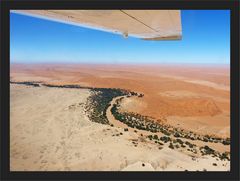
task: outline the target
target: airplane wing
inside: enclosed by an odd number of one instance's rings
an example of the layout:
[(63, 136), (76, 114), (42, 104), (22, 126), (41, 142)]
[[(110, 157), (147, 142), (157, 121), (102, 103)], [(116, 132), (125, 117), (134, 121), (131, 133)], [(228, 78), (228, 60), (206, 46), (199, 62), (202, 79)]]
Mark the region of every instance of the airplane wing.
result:
[(76, 25), (109, 32), (121, 34), (126, 37), (130, 36), (146, 40), (180, 40), (182, 37), (182, 30), (181, 23), (180, 10), (14, 10), (10, 12), (12, 12), (53, 20)]

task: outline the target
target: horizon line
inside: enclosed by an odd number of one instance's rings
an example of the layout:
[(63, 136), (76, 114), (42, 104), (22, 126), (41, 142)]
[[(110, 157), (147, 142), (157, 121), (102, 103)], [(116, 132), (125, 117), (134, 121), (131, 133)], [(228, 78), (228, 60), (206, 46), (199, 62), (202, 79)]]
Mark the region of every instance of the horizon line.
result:
[(229, 67), (230, 63), (198, 63), (200, 62), (194, 63), (183, 62), (169, 63), (163, 63), (165, 62), (157, 63), (95, 63), (77, 62), (30, 62), (32, 63), (26, 62), (10, 62), (10, 66), (12, 64), (17, 64), (34, 65), (45, 65), (43, 64), (50, 65), (67, 65), (65, 64), (72, 65), (77, 65), (75, 64), (84, 65), (228, 65)]

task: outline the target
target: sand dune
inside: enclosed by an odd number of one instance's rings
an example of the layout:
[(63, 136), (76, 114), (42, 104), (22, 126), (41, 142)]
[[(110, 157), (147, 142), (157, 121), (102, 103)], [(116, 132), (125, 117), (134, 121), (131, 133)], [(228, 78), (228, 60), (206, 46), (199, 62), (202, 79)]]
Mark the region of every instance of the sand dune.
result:
[[(156, 118), (174, 116), (195, 118), (203, 117), (200, 123), (207, 127), (213, 125), (221, 125), (217, 128), (217, 133), (224, 129), (227, 131), (226, 135), (230, 136), (230, 131), (225, 129), (227, 125), (231, 124), (229, 115), (230, 109), (230, 96), (229, 85), (230, 81), (229, 66), (208, 66), (204, 65), (200, 66), (188, 65), (104, 65), (96, 65), (78, 64), (74, 65), (68, 64), (55, 64), (35, 65), (13, 64), (11, 67), (11, 76), (14, 81), (30, 81), (34, 79), (53, 84), (78, 84), (91, 87), (120, 88), (145, 94), (143, 98), (137, 100), (133, 98), (129, 105), (125, 104), (130, 111)], [(173, 96), (169, 96), (166, 92), (172, 92), (177, 90), (181, 92), (176, 96), (176, 91)], [(193, 129), (190, 123), (189, 129)], [(189, 126), (186, 122), (185, 127)], [(203, 128), (203, 133), (206, 133)], [(220, 133), (218, 136), (222, 136)]]
[[(161, 99), (156, 94), (165, 91), (174, 91), (178, 90), (183, 91), (189, 91), (198, 94), (206, 94), (215, 97), (221, 97), (229, 100), (229, 91), (225, 90), (215, 90), (205, 84), (196, 84), (196, 82), (210, 82), (215, 85), (222, 85), (229, 86), (230, 81), (227, 66), (226, 68), (218, 67), (197, 67), (192, 66), (188, 67), (168, 66), (164, 66), (160, 65), (156, 66), (122, 65), (77, 65), (31, 65), (13, 64), (11, 68), (11, 76), (17, 81), (32, 79), (35, 77), (42, 77), (44, 81), (59, 84), (63, 83), (80, 84), (82, 83), (97, 87), (107, 87), (129, 89), (145, 93), (148, 96)], [(228, 74), (228, 78), (212, 74), (205, 74), (208, 73), (213, 73), (215, 72)], [(226, 106), (221, 108), (228, 109), (229, 105), (226, 104)], [(185, 79), (192, 82), (186, 82)], [(23, 72), (25, 76), (22, 76)], [(165, 77), (167, 73), (168, 77)], [(177, 76), (179, 79), (176, 80)]]
[[(142, 131), (134, 132), (134, 128), (124, 132), (125, 125), (113, 120), (114, 127), (91, 122), (85, 112), (85, 105), (92, 92), (88, 89), (79, 89), (51, 88), (43, 86), (35, 87), (11, 84), (10, 142), (11, 170), (121, 170), (125, 171), (136, 170), (156, 170), (160, 171), (177, 170), (230, 170), (229, 161), (218, 160), (209, 156), (199, 156), (195, 158), (187, 152), (174, 150), (165, 145), (159, 146), (143, 137), (149, 133)], [(164, 119), (166, 123), (178, 128), (182, 128), (202, 135), (214, 133), (216, 136), (226, 138), (230, 136), (230, 114), (229, 69), (225, 66), (212, 66), (148, 65), (144, 66), (136, 65), (81, 65), (55, 64), (36, 65), (11, 64), (11, 81), (34, 81), (54, 85), (77, 85), (102, 88), (119, 88), (144, 94), (144, 97), (128, 97), (121, 102), (121, 111), (132, 112), (158, 119)], [(229, 151), (229, 146), (218, 143), (205, 143), (192, 141), (199, 146), (209, 145), (220, 152)], [(109, 120), (113, 118), (109, 109), (107, 113)]]

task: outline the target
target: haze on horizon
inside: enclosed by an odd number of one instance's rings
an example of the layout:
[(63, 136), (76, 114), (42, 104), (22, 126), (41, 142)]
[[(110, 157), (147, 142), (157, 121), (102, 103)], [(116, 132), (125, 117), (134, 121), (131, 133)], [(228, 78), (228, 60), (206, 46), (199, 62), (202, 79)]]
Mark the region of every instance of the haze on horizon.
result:
[(230, 64), (230, 12), (227, 10), (181, 10), (183, 36), (182, 40), (172, 41), (147, 41), (129, 37), (126, 39), (119, 35), (62, 23), (11, 13), (10, 14), (10, 55), (11, 63), (54, 63), (68, 63), (101, 64), (192, 64), (206, 64), (213, 65)]

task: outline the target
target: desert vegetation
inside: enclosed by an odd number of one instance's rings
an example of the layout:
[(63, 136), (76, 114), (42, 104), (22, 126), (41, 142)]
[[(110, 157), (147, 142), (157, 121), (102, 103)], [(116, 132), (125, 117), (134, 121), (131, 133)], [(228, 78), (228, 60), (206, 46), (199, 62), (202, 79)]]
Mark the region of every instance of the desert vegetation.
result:
[(213, 149), (206, 145), (204, 147), (200, 147), (200, 151), (202, 155), (213, 155), (211, 156), (220, 158), (220, 160), (226, 160), (230, 161), (230, 152), (225, 152), (221, 153)]
[(118, 100), (117, 100), (115, 104), (113, 106), (111, 110), (111, 111), (115, 118), (116, 119), (126, 124), (130, 127), (139, 129), (149, 131), (153, 133), (160, 132), (167, 136), (171, 135), (177, 138), (183, 138), (191, 140), (199, 140), (204, 142), (208, 142), (221, 143), (225, 145), (230, 145), (230, 138), (222, 138), (216, 137), (213, 135), (201, 135), (194, 133), (191, 131), (187, 131), (180, 128), (176, 128), (170, 125), (165, 124), (160, 122), (162, 121), (161, 120), (155, 121), (153, 118), (135, 113), (131, 112), (123, 112), (119, 111), (120, 105), (122, 98)]
[(29, 86), (38, 87), (41, 85), (39, 84), (40, 82), (31, 81), (27, 81), (21, 82), (10, 81), (11, 84), (16, 84)]
[(168, 143), (168, 147), (172, 149), (179, 149), (186, 150), (192, 153), (196, 154), (200, 153), (203, 157), (205, 155), (209, 155), (213, 157), (219, 158), (221, 160), (226, 160), (230, 161), (230, 152), (225, 152), (221, 153), (213, 149), (206, 145), (201, 147), (199, 147), (195, 144), (192, 143), (188, 141), (183, 141), (183, 140), (178, 138), (176, 139), (172, 138), (168, 136), (159, 136), (155, 134), (153, 135), (151, 134), (146, 137), (149, 139), (149, 140), (157, 144), (162, 145)]
[(110, 105), (111, 100), (115, 97), (126, 95), (128, 94), (128, 92), (124, 90), (119, 89), (103, 88), (92, 88), (91, 90), (91, 94), (92, 94), (88, 99), (86, 106), (86, 112), (88, 115), (91, 121), (96, 122), (103, 124), (110, 124), (106, 116), (106, 111), (107, 109)]

